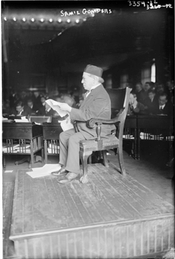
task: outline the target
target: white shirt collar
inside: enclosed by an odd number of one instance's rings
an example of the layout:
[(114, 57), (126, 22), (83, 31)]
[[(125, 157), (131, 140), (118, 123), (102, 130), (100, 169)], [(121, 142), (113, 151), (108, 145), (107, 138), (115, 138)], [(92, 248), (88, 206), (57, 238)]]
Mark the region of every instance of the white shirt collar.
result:
[(90, 91), (96, 88), (101, 84), (99, 82), (97, 85), (93, 86), (90, 90)]
[(164, 105), (159, 105), (159, 108), (163, 109), (165, 107), (165, 103)]
[(21, 115), (23, 111), (22, 109), (18, 114), (17, 116), (21, 116)]

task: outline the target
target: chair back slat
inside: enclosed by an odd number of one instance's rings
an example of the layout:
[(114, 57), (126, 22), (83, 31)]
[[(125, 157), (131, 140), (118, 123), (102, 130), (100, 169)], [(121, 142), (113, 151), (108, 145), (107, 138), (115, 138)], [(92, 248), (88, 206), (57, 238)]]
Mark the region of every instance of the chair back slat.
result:
[(126, 88), (124, 89), (107, 89), (107, 91), (110, 97), (111, 103), (111, 109), (114, 110), (119, 111), (122, 107), (123, 109), (124, 99), (125, 101), (125, 96)]
[[(130, 93), (131, 89), (127, 87), (125, 89), (121, 89), (115, 90), (115, 98), (116, 100), (120, 100), (118, 105), (118, 107), (116, 103), (116, 108), (117, 106), (119, 110), (123, 109), (121, 113), (118, 114), (119, 118), (118, 117), (119, 122), (118, 127), (118, 134), (119, 142), (122, 142), (123, 135), (123, 131), (126, 118), (128, 109), (129, 101), (130, 97)], [(118, 98), (117, 96), (118, 93)], [(121, 101), (122, 99), (122, 103)]]

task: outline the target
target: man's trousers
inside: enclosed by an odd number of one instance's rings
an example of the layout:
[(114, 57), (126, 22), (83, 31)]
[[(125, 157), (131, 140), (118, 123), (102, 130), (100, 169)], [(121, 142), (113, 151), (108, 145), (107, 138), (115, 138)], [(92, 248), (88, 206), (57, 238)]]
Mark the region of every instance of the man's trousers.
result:
[(64, 166), (66, 170), (74, 173), (79, 174), (80, 172), (80, 155), (79, 157), (80, 144), (79, 144), (81, 140), (85, 140), (86, 139), (84, 135), (80, 132), (75, 132), (74, 128), (66, 131), (60, 133), (59, 139), (60, 151), (60, 156), (59, 163)]

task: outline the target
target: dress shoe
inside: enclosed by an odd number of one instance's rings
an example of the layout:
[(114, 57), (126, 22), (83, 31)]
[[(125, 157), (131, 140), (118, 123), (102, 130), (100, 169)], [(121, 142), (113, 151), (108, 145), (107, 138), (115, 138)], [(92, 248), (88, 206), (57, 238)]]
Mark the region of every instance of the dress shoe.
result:
[(70, 172), (66, 174), (65, 177), (60, 180), (57, 181), (62, 184), (71, 182), (72, 180), (79, 179), (80, 175), (75, 173)]
[(62, 175), (67, 174), (68, 171), (64, 169), (66, 168), (64, 167), (62, 167), (62, 168), (56, 171), (51, 172), (51, 174), (55, 176), (58, 176)]

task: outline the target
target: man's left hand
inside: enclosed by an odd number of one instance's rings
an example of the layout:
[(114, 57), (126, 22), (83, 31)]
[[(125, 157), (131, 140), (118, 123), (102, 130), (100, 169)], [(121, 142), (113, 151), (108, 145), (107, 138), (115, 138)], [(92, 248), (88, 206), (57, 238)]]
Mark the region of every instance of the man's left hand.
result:
[(71, 112), (72, 109), (71, 106), (70, 106), (66, 103), (60, 103), (59, 105), (61, 110), (69, 112)]

